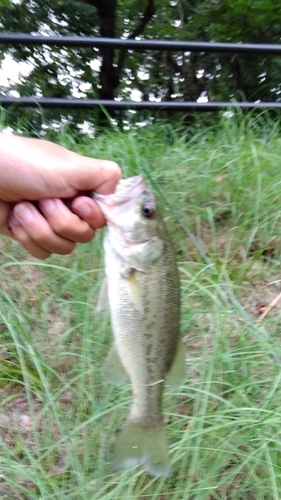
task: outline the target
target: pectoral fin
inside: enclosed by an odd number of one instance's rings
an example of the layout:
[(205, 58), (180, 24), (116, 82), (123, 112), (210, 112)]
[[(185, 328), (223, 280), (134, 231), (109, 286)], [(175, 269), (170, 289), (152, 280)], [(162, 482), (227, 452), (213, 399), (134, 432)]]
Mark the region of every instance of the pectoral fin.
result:
[(105, 309), (108, 305), (108, 298), (107, 281), (105, 277), (102, 283), (99, 295), (97, 304), (96, 309), (97, 312), (100, 312)]
[(184, 378), (186, 369), (185, 368), (185, 350), (184, 345), (181, 339), (180, 338), (177, 348), (174, 360), (167, 377), (167, 383), (170, 388), (173, 389), (177, 388), (182, 382)]
[(144, 310), (142, 293), (139, 285), (136, 278), (136, 271), (132, 269), (131, 272), (126, 275), (124, 273), (122, 277), (126, 286), (129, 296), (132, 302), (141, 314), (144, 314)]
[(108, 354), (104, 362), (103, 367), (103, 375), (106, 380), (111, 383), (115, 385), (122, 385), (125, 381), (127, 379), (128, 375), (120, 359), (116, 344), (113, 344), (111, 349)]

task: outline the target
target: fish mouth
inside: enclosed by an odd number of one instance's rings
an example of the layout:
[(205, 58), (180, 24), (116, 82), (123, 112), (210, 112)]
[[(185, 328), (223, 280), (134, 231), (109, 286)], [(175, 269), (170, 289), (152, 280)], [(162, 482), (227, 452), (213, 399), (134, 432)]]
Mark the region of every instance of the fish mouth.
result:
[(115, 191), (112, 196), (112, 200), (115, 205), (120, 205), (134, 198), (140, 194), (145, 188), (144, 180), (142, 175), (136, 176), (118, 181)]
[(97, 202), (101, 201), (109, 206), (115, 206), (122, 205), (127, 202), (139, 196), (143, 191), (146, 187), (142, 174), (137, 176), (131, 177), (126, 179), (122, 179), (117, 183), (116, 188), (113, 194), (109, 195), (104, 195), (97, 193), (93, 192), (93, 197)]
[(129, 193), (127, 192), (129, 191), (133, 191), (137, 188), (141, 186), (142, 188), (145, 187), (144, 182), (143, 176), (142, 175), (139, 175), (125, 179), (122, 179), (118, 181), (116, 189), (114, 193), (120, 195)]
[(123, 227), (127, 224), (129, 215), (135, 211), (139, 200), (142, 195), (148, 188), (146, 185), (142, 175), (138, 175), (127, 179), (122, 179), (118, 182), (114, 193), (109, 195), (105, 195), (93, 192), (93, 199), (95, 200), (103, 214), (108, 224), (117, 228)]

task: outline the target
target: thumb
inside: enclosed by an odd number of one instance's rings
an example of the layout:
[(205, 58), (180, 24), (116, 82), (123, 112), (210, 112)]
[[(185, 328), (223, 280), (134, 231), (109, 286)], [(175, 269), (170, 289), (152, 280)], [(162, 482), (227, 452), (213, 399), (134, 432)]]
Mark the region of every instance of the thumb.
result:
[(75, 190), (82, 191), (90, 191), (92, 190), (105, 195), (113, 193), (117, 183), (121, 177), (121, 171), (120, 167), (117, 163), (110, 161), (90, 158), (77, 155), (76, 162), (77, 162), (72, 171), (72, 186)]

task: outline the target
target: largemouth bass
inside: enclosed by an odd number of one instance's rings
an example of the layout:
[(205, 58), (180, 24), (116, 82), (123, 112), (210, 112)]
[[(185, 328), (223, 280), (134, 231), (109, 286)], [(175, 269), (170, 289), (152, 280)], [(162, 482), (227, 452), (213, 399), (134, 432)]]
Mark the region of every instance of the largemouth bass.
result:
[(164, 223), (158, 211), (153, 192), (145, 184), (141, 175), (127, 179), (119, 181), (115, 193), (111, 195), (94, 194), (94, 198), (107, 220), (107, 229), (104, 241), (106, 285), (103, 286), (99, 302), (99, 310), (104, 307), (107, 295), (110, 309), (111, 323), (115, 341), (104, 365), (104, 375), (110, 382), (119, 385), (129, 376), (133, 387), (133, 403), (131, 411), (120, 432), (115, 443), (113, 457), (113, 468), (124, 469), (140, 464), (152, 475), (159, 477), (168, 477), (171, 473), (165, 429), (161, 407), (163, 387), (166, 376), (169, 386), (178, 386), (184, 377), (185, 365), (184, 350), (179, 331), (180, 299), (180, 289), (177, 268), (169, 237)]

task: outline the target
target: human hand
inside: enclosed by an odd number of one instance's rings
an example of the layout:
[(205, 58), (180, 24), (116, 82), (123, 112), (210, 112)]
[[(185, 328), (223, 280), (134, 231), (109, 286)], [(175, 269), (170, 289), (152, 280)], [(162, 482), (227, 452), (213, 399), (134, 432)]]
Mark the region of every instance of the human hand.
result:
[(79, 155), (51, 142), (45, 140), (22, 137), (0, 133), (0, 233), (15, 239), (32, 255), (43, 260), (53, 253), (66, 254), (72, 252), (77, 242), (89, 242), (94, 236), (95, 230), (104, 226), (105, 220), (96, 203), (86, 193), (93, 190), (103, 194), (109, 194), (113, 192), (121, 174), (119, 166), (114, 162), (89, 158)]

